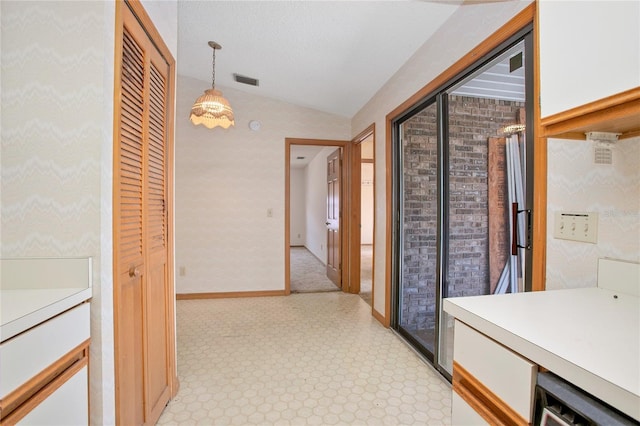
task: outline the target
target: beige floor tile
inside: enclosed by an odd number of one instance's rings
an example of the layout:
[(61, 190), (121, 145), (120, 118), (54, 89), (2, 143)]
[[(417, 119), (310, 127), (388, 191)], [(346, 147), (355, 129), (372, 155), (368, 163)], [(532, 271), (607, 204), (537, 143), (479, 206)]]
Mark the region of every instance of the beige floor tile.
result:
[(162, 425), (445, 425), (450, 423), (450, 385), (393, 333), (379, 324), (370, 314), (370, 307), (360, 297), (339, 292), (296, 294), (284, 297), (195, 300), (177, 301), (179, 394), (167, 406), (158, 423)]

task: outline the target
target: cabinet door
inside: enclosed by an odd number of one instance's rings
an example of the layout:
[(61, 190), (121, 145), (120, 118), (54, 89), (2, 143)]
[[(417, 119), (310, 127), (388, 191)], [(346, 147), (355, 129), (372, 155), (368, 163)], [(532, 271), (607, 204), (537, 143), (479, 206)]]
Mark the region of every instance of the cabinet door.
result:
[(538, 2), (539, 14), (541, 117), (545, 117), (613, 95), (635, 88), (640, 86), (640, 1), (601, 1), (585, 2), (553, 1), (545, 0)]

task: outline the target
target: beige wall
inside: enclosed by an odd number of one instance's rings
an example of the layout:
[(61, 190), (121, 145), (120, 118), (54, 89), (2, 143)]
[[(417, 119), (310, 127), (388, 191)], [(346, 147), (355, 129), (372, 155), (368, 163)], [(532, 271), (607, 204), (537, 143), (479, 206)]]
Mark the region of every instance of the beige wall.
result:
[(290, 246), (304, 246), (306, 238), (306, 168), (290, 168)]
[(113, 53), (104, 50), (105, 36), (110, 30), (105, 19), (109, 12), (102, 2), (3, 2), (2, 7), (2, 176), (1, 187), (2, 257), (93, 256), (93, 300), (91, 306), (91, 392), (92, 418), (101, 419), (107, 401), (103, 400), (102, 383), (112, 380), (111, 283), (103, 281), (102, 269), (111, 266), (102, 264), (101, 219), (103, 145), (110, 135), (105, 134), (104, 105), (112, 102), (112, 86), (104, 79), (105, 63), (112, 61)]
[[(206, 82), (179, 76), (177, 92), (176, 151), (176, 266), (178, 271), (184, 266), (185, 275), (177, 277), (176, 287), (178, 293), (284, 290), (284, 235), (285, 137), (332, 139), (348, 139), (350, 135), (350, 123), (346, 118), (292, 105), (281, 101), (256, 96), (225, 87), (220, 87), (235, 111), (235, 127), (225, 130), (221, 128), (209, 129), (202, 126), (194, 126), (188, 119), (192, 102), (210, 85)], [(250, 120), (259, 120), (262, 124), (261, 130), (254, 132), (247, 127)], [(273, 210), (273, 217), (267, 217), (268, 208)]]
[(374, 186), (373, 184), (374, 176), (372, 163), (362, 163), (361, 168), (361, 244), (366, 244), (368, 245), (373, 243), (373, 205), (374, 207), (373, 192)]
[[(387, 114), (435, 78), (523, 9), (529, 5), (532, 1), (506, 1), (487, 3), (464, 3), (449, 19), (400, 69), (351, 120), (353, 138), (374, 122), (376, 127), (375, 157), (376, 161), (375, 214), (375, 246), (379, 248), (385, 247), (386, 211), (386, 195), (385, 168), (386, 164), (385, 147), (385, 118)], [(378, 249), (375, 253), (374, 309), (381, 314), (385, 315), (385, 251)]]
[[(603, 257), (640, 262), (640, 137), (615, 142), (613, 146), (613, 165), (594, 164), (594, 142), (552, 139), (548, 140), (548, 188), (547, 289), (587, 287), (595, 287), (597, 283), (597, 259)], [(598, 236), (596, 244), (557, 239), (553, 237), (555, 211), (598, 212)]]
[[(112, 206), (113, 104), (115, 5), (112, 1), (76, 2), (46, 1), (42, 2), (1, 1), (0, 6), (2, 43), (0, 56), (2, 69), (1, 82), (2, 115), (1, 120), (0, 225), (1, 229), (0, 252), (1, 257), (57, 256), (93, 256), (93, 297), (91, 303), (91, 359), (90, 378), (91, 422), (95, 424), (115, 424), (113, 353)], [(177, 46), (177, 3), (173, 1), (142, 1), (152, 12), (153, 19), (163, 22), (159, 29), (174, 54)]]

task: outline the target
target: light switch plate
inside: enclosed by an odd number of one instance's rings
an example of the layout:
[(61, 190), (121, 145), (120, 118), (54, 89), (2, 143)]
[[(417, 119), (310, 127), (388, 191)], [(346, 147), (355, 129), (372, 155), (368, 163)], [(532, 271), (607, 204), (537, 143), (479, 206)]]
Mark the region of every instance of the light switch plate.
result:
[(582, 242), (597, 243), (598, 214), (593, 212), (555, 212), (554, 235), (555, 238)]

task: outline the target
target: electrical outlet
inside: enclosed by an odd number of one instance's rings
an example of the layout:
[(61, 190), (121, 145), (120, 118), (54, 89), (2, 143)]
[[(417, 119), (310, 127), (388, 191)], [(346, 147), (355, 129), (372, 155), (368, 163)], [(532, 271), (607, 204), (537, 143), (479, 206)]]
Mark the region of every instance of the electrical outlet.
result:
[(179, 269), (179, 275), (181, 276), (185, 276), (186, 274), (186, 267), (184, 266), (180, 266)]
[(273, 217), (273, 210), (272, 208), (268, 208), (267, 211), (267, 217)]
[(597, 243), (598, 214), (593, 212), (555, 212), (554, 235), (555, 238), (582, 242)]

